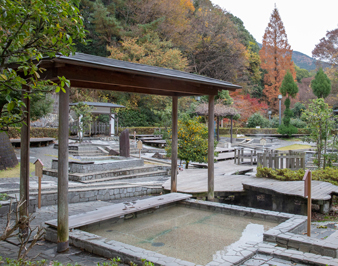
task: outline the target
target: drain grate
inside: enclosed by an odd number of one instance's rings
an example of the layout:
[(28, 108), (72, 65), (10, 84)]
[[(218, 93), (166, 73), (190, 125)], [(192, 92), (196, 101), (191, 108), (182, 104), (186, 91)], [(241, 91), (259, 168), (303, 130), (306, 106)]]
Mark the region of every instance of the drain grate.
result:
[(160, 242), (155, 242), (151, 244), (153, 245), (152, 246), (158, 247), (166, 245), (164, 243)]

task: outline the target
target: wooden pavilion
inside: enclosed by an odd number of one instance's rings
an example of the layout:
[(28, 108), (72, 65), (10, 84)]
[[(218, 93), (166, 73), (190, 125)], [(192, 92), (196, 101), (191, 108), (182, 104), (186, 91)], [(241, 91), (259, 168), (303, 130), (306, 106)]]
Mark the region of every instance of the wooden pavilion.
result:
[[(132, 93), (141, 93), (168, 96), (172, 96), (172, 139), (171, 182), (171, 192), (177, 192), (177, 144), (178, 128), (177, 124), (178, 116), (178, 97), (209, 95), (209, 117), (214, 117), (214, 96), (221, 90), (234, 91), (242, 87), (224, 81), (175, 70), (132, 63), (91, 55), (77, 53), (70, 56), (58, 56), (54, 58), (45, 58), (40, 61), (40, 66), (46, 69), (41, 78), (59, 82), (58, 76), (63, 76), (70, 81), (72, 87), (81, 88), (120, 91)], [(68, 134), (69, 94), (70, 88), (65, 88), (66, 92), (60, 92), (59, 99), (59, 117), (58, 176), (58, 239), (57, 250), (61, 252), (67, 250), (69, 245), (68, 209)], [(21, 158), (20, 197), (28, 202), (29, 198), (29, 138), (30, 132), (29, 99), (25, 99), (27, 108), (26, 123), (22, 128), (21, 137), (22, 141)], [(214, 120), (209, 118), (208, 153), (208, 200), (214, 200)]]

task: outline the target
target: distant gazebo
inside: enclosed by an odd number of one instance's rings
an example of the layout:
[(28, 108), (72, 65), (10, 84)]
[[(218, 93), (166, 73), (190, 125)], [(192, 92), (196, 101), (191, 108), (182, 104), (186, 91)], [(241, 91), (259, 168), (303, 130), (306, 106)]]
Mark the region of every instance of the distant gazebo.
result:
[[(110, 119), (109, 126), (110, 124), (109, 133), (110, 131), (110, 135), (115, 135), (115, 117), (116, 113), (112, 111), (114, 110), (112, 109), (119, 108), (125, 108), (125, 106), (111, 103), (90, 102), (89, 102), (81, 102), (84, 104), (90, 106), (94, 107), (93, 108), (91, 111), (91, 113), (95, 115), (104, 114), (109, 115)], [(68, 105), (73, 106), (79, 104), (79, 102), (75, 103), (71, 103)]]

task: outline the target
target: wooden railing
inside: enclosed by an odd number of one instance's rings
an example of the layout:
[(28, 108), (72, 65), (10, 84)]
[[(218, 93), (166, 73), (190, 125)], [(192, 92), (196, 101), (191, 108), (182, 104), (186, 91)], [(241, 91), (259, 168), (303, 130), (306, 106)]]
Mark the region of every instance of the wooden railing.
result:
[(261, 166), (262, 167), (266, 167), (276, 169), (282, 169), (287, 168), (292, 170), (305, 169), (305, 152), (288, 151), (266, 150), (262, 153), (257, 153), (257, 164)]
[[(110, 124), (108, 123), (98, 122), (96, 121), (92, 123), (90, 128), (88, 127), (85, 128), (84, 133), (86, 135), (110, 135)], [(78, 131), (78, 122), (74, 122), (69, 125), (71, 135), (77, 135)]]

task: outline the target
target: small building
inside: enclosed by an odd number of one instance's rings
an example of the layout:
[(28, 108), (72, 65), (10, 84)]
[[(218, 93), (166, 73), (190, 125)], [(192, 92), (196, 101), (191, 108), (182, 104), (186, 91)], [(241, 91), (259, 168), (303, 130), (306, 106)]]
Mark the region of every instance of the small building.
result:
[[(90, 111), (94, 115), (101, 115), (99, 114), (109, 115), (109, 129), (110, 135), (115, 135), (115, 123), (116, 119), (115, 118), (116, 114), (113, 110), (113, 109), (118, 108), (124, 108), (126, 107), (121, 105), (110, 103), (90, 102), (82, 102), (82, 103), (92, 107), (94, 108)], [(71, 103), (68, 105), (73, 106), (79, 104), (79, 102), (75, 103)]]

